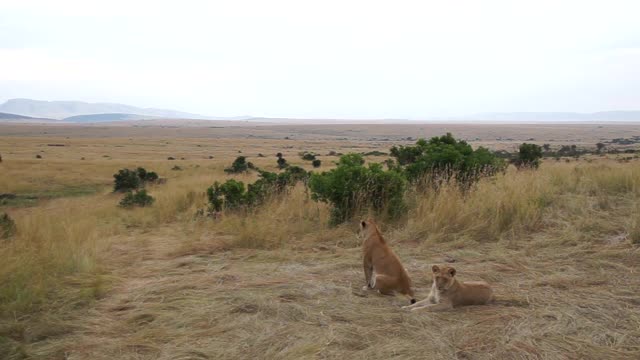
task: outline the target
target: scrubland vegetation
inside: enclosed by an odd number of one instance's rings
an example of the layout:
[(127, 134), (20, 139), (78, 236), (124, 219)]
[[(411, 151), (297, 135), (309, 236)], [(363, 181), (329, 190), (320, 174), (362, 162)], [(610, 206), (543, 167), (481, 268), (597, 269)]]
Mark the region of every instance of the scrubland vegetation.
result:
[[(508, 167), (487, 150), (472, 149), (456, 142), (449, 144), (459, 152), (436, 152), (425, 150), (434, 143), (420, 142), (390, 150), (394, 163), (381, 164), (387, 157), (351, 155), (324, 161), (321, 169), (313, 169), (310, 155), (290, 164), (282, 153), (265, 157), (225, 156), (210, 165), (175, 160), (139, 161), (66, 161), (23, 159), (14, 162), (5, 155), (0, 176), (2, 192), (39, 194), (82, 186), (92, 190), (77, 196), (63, 196), (34, 204), (9, 204), (5, 209), (15, 222), (15, 231), (0, 240), (0, 358), (95, 358), (423, 358), (431, 353), (433, 358), (637, 358), (640, 353), (639, 279), (640, 259), (640, 161), (621, 163), (604, 156), (569, 163), (529, 158), (536, 166)], [(422, 298), (426, 295), (430, 281), (426, 276), (432, 263), (455, 261), (462, 280), (486, 280), (495, 285), (499, 304), (434, 315), (407, 314), (398, 309), (404, 299), (361, 293), (363, 278), (353, 220), (371, 213), (381, 220), (385, 235), (404, 262)], [(147, 183), (143, 190), (156, 200), (148, 206), (125, 209), (117, 206), (123, 195), (113, 193), (113, 173), (140, 166), (155, 170), (166, 184)], [(300, 165), (316, 172), (307, 180), (302, 174)], [(454, 159), (456, 167), (444, 166), (443, 157)], [(328, 152), (324, 148), (308, 148), (315, 154)], [(179, 161), (184, 171), (169, 171)], [(256, 160), (250, 173), (247, 159)]]

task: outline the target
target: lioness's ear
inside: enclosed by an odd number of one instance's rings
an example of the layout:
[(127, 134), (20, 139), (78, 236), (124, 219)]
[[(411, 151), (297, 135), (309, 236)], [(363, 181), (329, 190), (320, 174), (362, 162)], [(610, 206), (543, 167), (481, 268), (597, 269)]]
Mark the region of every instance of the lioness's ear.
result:
[(452, 277), (455, 276), (456, 272), (456, 269), (455, 268), (451, 268), (450, 267), (449, 272)]
[(435, 273), (439, 272), (440, 270), (440, 269), (437, 265), (433, 265), (432, 268), (432, 272)]

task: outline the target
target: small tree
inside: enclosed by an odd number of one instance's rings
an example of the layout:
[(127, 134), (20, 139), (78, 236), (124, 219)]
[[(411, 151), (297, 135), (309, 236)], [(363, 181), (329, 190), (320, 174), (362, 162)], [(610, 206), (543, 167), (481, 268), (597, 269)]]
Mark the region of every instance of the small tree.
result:
[(315, 168), (319, 168), (321, 165), (321, 160), (317, 159), (314, 159), (312, 162), (312, 166)]
[(522, 143), (519, 148), (518, 158), (514, 162), (515, 166), (519, 168), (538, 168), (540, 163), (540, 158), (542, 158), (542, 148), (538, 145), (534, 144)]
[(550, 150), (550, 144), (546, 143), (544, 144), (542, 145), (544, 146), (542, 146), (545, 152), (549, 152)]
[(246, 157), (244, 156), (238, 156), (229, 168), (225, 168), (224, 171), (228, 173), (238, 173), (247, 172), (248, 170), (248, 164), (246, 161)]
[(597, 144), (596, 142), (597, 151), (598, 153), (602, 153), (602, 152), (606, 146), (604, 143), (598, 142)]

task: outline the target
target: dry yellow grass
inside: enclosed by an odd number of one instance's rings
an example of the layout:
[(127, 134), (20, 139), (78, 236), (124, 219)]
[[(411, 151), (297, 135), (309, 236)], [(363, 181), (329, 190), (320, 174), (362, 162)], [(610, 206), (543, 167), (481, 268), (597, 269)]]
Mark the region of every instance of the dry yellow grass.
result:
[[(0, 358), (87, 359), (355, 358), (514, 359), (637, 359), (640, 355), (640, 277), (640, 252), (636, 244), (639, 235), (640, 167), (638, 161), (622, 164), (602, 158), (590, 162), (545, 162), (539, 171), (510, 171), (482, 182), (465, 195), (455, 187), (445, 187), (439, 192), (408, 194), (411, 210), (402, 222), (383, 224), (383, 231), (413, 277), (420, 298), (428, 294), (430, 264), (455, 260), (461, 280), (488, 280), (495, 288), (499, 303), (491, 306), (471, 307), (441, 314), (414, 314), (401, 311), (406, 299), (360, 292), (363, 281), (358, 240), (351, 224), (335, 228), (328, 227), (329, 208), (309, 200), (302, 186), (250, 213), (229, 213), (220, 219), (194, 218), (197, 209), (205, 206), (204, 190), (214, 181), (228, 177), (221, 170), (238, 154), (233, 141), (224, 142), (210, 161), (195, 140), (167, 140), (184, 151), (185, 161), (166, 161), (166, 156), (143, 150), (158, 138), (116, 148), (119, 139), (96, 140), (80, 161), (74, 145), (86, 140), (69, 140), (73, 146), (57, 148), (56, 159), (35, 160), (29, 155), (42, 140), (27, 141), (0, 165), (0, 192), (39, 194), (54, 189), (59, 192), (52, 199), (5, 207), (18, 224), (18, 236), (0, 246)], [(110, 194), (111, 175), (121, 167), (145, 166), (170, 180), (149, 189), (157, 201), (152, 207), (132, 210), (117, 209), (118, 195)], [(84, 181), (95, 193), (71, 198), (67, 190)], [(324, 153), (337, 145), (298, 143), (295, 147)], [(261, 143), (252, 152), (276, 153), (277, 143)], [(275, 158), (250, 158), (263, 168), (274, 167)], [(288, 161), (301, 164), (296, 149), (289, 149)], [(110, 147), (112, 161), (97, 155), (102, 147)], [(255, 174), (238, 177), (251, 182)], [(178, 163), (183, 171), (169, 170)]]

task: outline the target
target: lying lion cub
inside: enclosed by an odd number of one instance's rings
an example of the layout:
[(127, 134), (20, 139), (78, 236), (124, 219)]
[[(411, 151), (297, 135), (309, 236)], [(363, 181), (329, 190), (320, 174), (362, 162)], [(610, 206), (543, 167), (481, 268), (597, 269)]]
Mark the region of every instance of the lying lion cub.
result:
[(455, 307), (469, 305), (481, 305), (486, 304), (493, 300), (493, 292), (490, 286), (485, 282), (458, 282), (455, 277), (456, 271), (453, 267), (445, 265), (441, 267), (434, 265), (432, 269), (434, 280), (430, 293), (426, 299), (409, 306), (402, 307), (413, 310), (438, 311), (448, 310)]
[(409, 276), (399, 259), (392, 250), (388, 247), (377, 226), (371, 218), (360, 223), (361, 232), (364, 236), (363, 247), (363, 261), (366, 284), (362, 290), (373, 289), (378, 290), (381, 294), (390, 295), (394, 294), (396, 291), (410, 298), (411, 304), (415, 304), (414, 292), (411, 286), (411, 281)]

